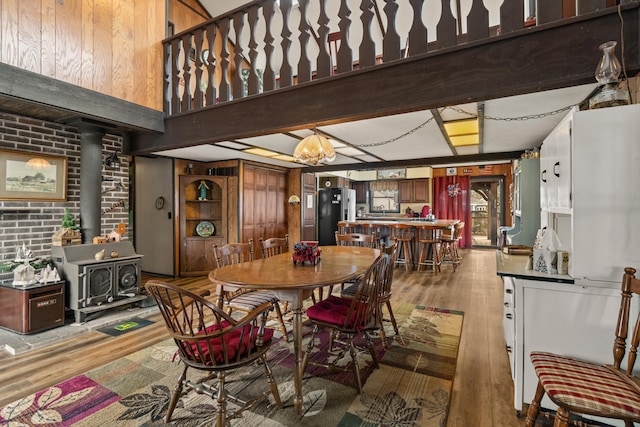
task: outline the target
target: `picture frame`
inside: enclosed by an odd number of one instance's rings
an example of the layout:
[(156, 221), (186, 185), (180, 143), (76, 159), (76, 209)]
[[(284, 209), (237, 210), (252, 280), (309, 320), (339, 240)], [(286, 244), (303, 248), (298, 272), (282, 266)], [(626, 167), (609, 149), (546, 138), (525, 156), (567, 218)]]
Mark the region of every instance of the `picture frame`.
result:
[(0, 200), (28, 200), (51, 201), (66, 201), (67, 195), (67, 157), (39, 153), (0, 149)]
[(387, 169), (377, 170), (377, 179), (406, 179), (406, 168), (399, 168), (395, 169)]

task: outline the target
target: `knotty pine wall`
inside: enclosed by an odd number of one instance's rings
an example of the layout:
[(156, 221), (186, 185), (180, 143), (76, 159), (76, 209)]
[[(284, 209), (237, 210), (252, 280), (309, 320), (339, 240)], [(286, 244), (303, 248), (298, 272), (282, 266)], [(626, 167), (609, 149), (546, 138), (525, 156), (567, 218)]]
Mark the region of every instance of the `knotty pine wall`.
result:
[(163, 81), (161, 41), (166, 35), (166, 20), (165, 1), (161, 0), (0, 0), (0, 61), (4, 63), (154, 109), (162, 111), (162, 87)]

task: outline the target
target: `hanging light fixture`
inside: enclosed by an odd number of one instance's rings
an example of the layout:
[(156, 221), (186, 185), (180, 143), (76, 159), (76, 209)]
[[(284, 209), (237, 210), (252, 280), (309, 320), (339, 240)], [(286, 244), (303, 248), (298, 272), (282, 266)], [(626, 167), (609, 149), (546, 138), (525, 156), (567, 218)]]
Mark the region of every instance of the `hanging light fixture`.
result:
[(336, 157), (336, 153), (334, 148), (330, 142), (323, 136), (319, 134), (315, 128), (314, 130), (314, 134), (306, 137), (299, 142), (294, 151), (293, 156), (296, 161), (300, 163), (315, 165), (324, 162), (332, 162)]
[(45, 159), (41, 158), (33, 158), (29, 160), (28, 160), (25, 166), (29, 169), (40, 170), (48, 170), (51, 166), (49, 162)]

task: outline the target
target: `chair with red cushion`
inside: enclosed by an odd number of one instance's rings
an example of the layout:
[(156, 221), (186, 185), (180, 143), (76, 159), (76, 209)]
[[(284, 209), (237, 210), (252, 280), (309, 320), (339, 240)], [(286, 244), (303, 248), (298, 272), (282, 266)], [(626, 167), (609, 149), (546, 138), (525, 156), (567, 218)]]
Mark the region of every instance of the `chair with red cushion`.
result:
[[(372, 264), (360, 282), (356, 293), (349, 298), (330, 295), (307, 309), (306, 313), (313, 326), (313, 330), (303, 362), (303, 372), (310, 361), (309, 357), (312, 353), (316, 336), (321, 328), (329, 329), (331, 338), (330, 351), (332, 351), (334, 343), (340, 344), (345, 348), (344, 352), (349, 351), (357, 381), (358, 391), (362, 393), (362, 385), (357, 355), (358, 351), (355, 346), (354, 341), (357, 337), (362, 336), (366, 339), (368, 350), (373, 360), (373, 364), (377, 368), (378, 364), (370, 332), (380, 329), (380, 297), (388, 265), (392, 262), (392, 257), (388, 254), (381, 254)], [(326, 367), (340, 368), (334, 365), (320, 364)]]
[[(211, 397), (216, 405), (216, 427), (226, 426), (229, 420), (239, 417), (242, 412), (266, 397), (271, 393), (278, 407), (282, 408), (279, 392), (265, 355), (272, 342), (273, 329), (265, 328), (266, 314), (271, 308), (271, 303), (266, 302), (239, 320), (235, 320), (216, 305), (199, 295), (178, 286), (157, 280), (149, 280), (145, 286), (149, 294), (153, 296), (164, 319), (167, 330), (177, 346), (177, 353), (184, 364), (184, 369), (173, 392), (164, 421), (169, 423), (180, 397), (191, 391)], [(270, 390), (247, 402), (241, 401), (235, 397), (227, 394), (225, 390), (225, 372), (252, 364), (259, 360), (264, 367)], [(201, 381), (186, 377), (189, 367), (207, 373)], [(234, 411), (227, 410), (228, 399), (239, 407)]]
[[(535, 372), (539, 380), (536, 392), (527, 412), (526, 426), (533, 427), (539, 412), (540, 402), (545, 394), (558, 406), (553, 427), (568, 427), (570, 412), (625, 421), (625, 426), (632, 427), (634, 422), (640, 422), (640, 378), (634, 374), (634, 368), (640, 336), (640, 314), (637, 319), (630, 319), (632, 294), (640, 294), (640, 280), (635, 277), (635, 269), (627, 267), (622, 280), (622, 296), (613, 349), (614, 365), (602, 365), (548, 352), (534, 351), (530, 356)], [(621, 367), (627, 348), (627, 339), (630, 325), (633, 325), (626, 368)]]

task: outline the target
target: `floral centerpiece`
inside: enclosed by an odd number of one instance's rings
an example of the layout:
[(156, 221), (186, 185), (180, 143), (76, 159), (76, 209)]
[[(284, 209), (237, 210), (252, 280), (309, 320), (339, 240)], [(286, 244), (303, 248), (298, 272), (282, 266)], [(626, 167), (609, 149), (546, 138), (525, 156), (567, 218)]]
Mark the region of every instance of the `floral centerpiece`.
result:
[(317, 264), (321, 257), (321, 250), (318, 246), (318, 241), (302, 241), (294, 244), (292, 257), (294, 265), (299, 261), (302, 265), (306, 261), (313, 265)]

